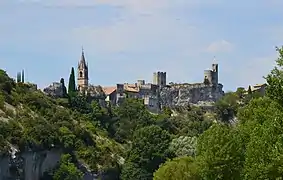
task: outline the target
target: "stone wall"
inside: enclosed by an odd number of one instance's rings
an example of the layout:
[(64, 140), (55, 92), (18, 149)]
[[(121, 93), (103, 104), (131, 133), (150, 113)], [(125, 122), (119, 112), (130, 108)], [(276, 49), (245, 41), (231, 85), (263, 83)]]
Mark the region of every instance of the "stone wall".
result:
[(219, 83), (217, 87), (209, 85), (200, 84), (190, 85), (186, 84), (184, 85), (180, 85), (170, 86), (162, 88), (161, 92), (160, 93), (160, 102), (162, 106), (167, 106), (173, 108), (177, 106), (187, 106), (191, 104), (195, 105), (206, 106), (216, 101), (224, 95), (223, 89), (222, 91), (223, 85)]

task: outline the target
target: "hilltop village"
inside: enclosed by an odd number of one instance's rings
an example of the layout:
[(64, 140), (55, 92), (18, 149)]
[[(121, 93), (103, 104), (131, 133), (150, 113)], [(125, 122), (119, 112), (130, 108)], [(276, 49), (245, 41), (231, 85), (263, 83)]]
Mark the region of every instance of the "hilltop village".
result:
[[(131, 84), (127, 83), (119, 84), (109, 87), (96, 86), (89, 84), (89, 68), (83, 50), (77, 68), (77, 90), (82, 93), (99, 100), (101, 105), (105, 102), (114, 105), (119, 105), (126, 97), (143, 99), (145, 106), (152, 112), (158, 113), (162, 107), (166, 106), (172, 108), (178, 106), (185, 106), (194, 105), (206, 107), (210, 107), (215, 102), (224, 95), (223, 86), (218, 80), (218, 64), (212, 64), (212, 69), (204, 71), (204, 78), (202, 82), (190, 84), (188, 83), (179, 84), (171, 83), (167, 84), (166, 72), (153, 72), (153, 79), (152, 83), (141, 80), (137, 80), (137, 82)], [(43, 92), (49, 96), (59, 98), (63, 96), (63, 86), (62, 82), (55, 82), (48, 87), (44, 88)], [(261, 85), (252, 89), (254, 90), (263, 89)]]

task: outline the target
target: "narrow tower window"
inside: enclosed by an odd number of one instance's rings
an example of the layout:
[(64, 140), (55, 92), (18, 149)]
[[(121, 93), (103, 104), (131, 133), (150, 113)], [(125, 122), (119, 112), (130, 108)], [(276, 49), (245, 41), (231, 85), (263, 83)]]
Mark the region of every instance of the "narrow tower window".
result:
[(83, 73), (84, 72), (80, 71), (80, 77), (83, 77)]

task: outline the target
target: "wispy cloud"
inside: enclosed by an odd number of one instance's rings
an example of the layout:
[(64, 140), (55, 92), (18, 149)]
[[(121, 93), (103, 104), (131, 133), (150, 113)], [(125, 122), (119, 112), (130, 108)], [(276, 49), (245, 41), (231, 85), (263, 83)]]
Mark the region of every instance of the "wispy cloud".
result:
[(217, 41), (212, 43), (207, 47), (207, 51), (211, 53), (216, 53), (227, 52), (231, 52), (233, 50), (234, 46), (233, 44), (225, 40), (220, 40), (222, 41)]

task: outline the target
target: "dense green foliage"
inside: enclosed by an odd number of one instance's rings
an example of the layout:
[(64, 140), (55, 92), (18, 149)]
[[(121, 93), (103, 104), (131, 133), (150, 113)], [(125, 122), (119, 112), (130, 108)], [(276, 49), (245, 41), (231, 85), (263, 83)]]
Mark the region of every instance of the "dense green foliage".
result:
[(77, 168), (74, 163), (72, 163), (71, 155), (67, 154), (62, 156), (60, 161), (59, 163), (59, 167), (55, 172), (53, 178), (55, 180), (81, 180), (83, 175)]
[(154, 173), (154, 177), (153, 180), (200, 180), (201, 178), (198, 171), (200, 171), (199, 170), (195, 163), (193, 158), (189, 157), (181, 157), (170, 160), (169, 160), (161, 167)]

